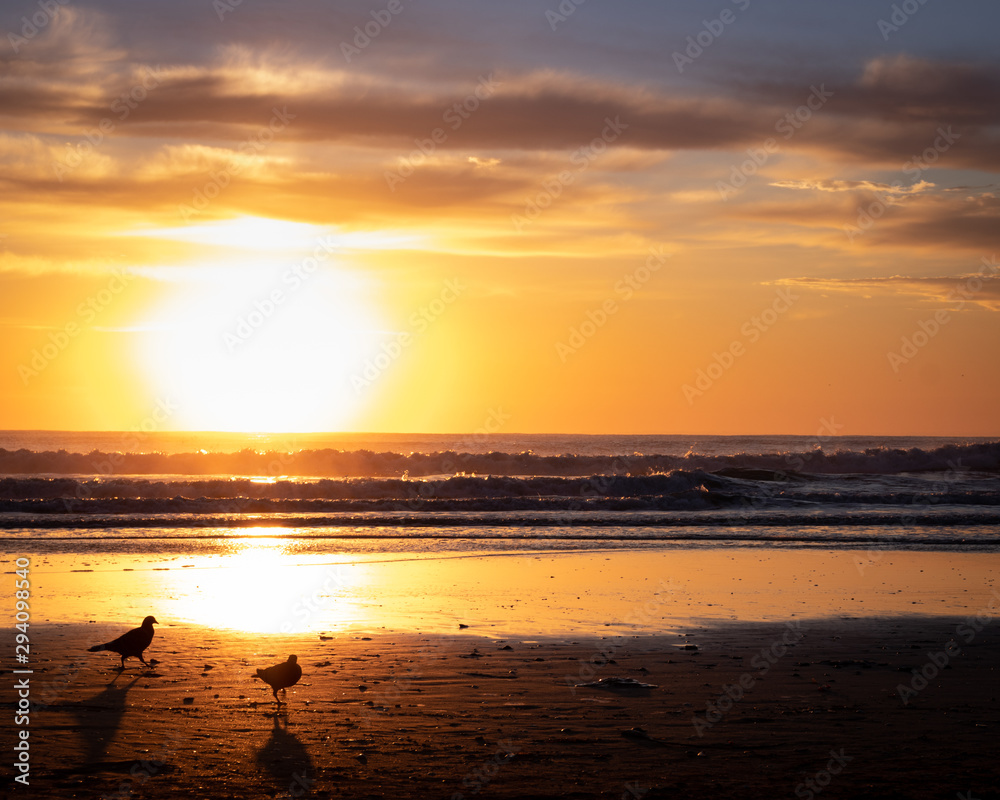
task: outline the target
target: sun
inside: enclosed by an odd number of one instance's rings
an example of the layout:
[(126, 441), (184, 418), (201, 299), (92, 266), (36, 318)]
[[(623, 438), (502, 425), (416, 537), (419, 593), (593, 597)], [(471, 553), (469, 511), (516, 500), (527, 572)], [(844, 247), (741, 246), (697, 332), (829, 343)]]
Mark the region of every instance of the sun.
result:
[(253, 247), (236, 248), (229, 244), (260, 223), (243, 220), (227, 225), (218, 224), (186, 233), (187, 239), (228, 249), (212, 261), (176, 269), (157, 306), (147, 315), (136, 354), (140, 370), (165, 406), (176, 410), (163, 427), (186, 430), (304, 432), (347, 430), (363, 399), (355, 380), (376, 350), (385, 325), (372, 304), (372, 287), (362, 274), (343, 267), (335, 244), (321, 235), (302, 241), (305, 226), (289, 223), (260, 227)]

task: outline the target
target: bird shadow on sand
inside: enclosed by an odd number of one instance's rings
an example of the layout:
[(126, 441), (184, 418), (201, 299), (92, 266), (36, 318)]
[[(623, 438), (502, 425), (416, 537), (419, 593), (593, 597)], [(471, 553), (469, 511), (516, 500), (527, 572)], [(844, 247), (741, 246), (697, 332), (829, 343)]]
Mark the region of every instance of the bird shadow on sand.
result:
[(272, 784), (279, 794), (287, 793), (294, 797), (303, 795), (314, 784), (313, 763), (306, 749), (295, 734), (288, 731), (288, 709), (272, 712), (273, 725), (269, 739), (257, 753), (256, 760), (259, 767), (267, 773)]
[(127, 708), (127, 695), (139, 679), (145, 676), (141, 672), (123, 681), (121, 671), (117, 673), (105, 688), (91, 697), (77, 701), (52, 706), (51, 710), (69, 713), (74, 719), (73, 727), (79, 736), (82, 744), (82, 763), (54, 770), (55, 773), (93, 773), (103, 771), (129, 770), (135, 759), (118, 763), (105, 762), (105, 758), (108, 747), (117, 735)]

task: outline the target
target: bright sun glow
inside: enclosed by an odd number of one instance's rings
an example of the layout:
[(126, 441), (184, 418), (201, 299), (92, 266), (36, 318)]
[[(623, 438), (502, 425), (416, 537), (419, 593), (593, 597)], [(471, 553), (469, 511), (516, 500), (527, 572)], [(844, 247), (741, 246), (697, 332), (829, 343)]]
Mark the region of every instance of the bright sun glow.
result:
[(254, 217), (240, 217), (229, 220), (174, 228), (147, 229), (122, 235), (159, 238), (203, 244), (257, 250), (291, 250), (299, 248), (308, 248), (327, 230), (322, 227), (301, 223)]
[[(243, 220), (191, 229), (187, 235), (201, 241), (260, 240), (269, 254), (234, 254), (211, 264), (181, 270), (173, 292), (145, 317), (138, 358), (142, 369), (160, 399), (174, 411), (164, 428), (228, 431), (313, 431), (347, 429), (364, 398), (355, 381), (376, 349), (384, 326), (369, 302), (370, 289), (364, 277), (340, 266), (335, 246), (324, 248), (314, 242), (306, 250), (296, 249), (294, 240), (309, 226), (263, 220)], [(279, 254), (277, 242), (292, 242)]]
[[(224, 628), (263, 633), (292, 633), (339, 630), (357, 621), (366, 611), (355, 601), (354, 591), (365, 569), (348, 565), (309, 564), (306, 555), (287, 556), (281, 539), (261, 538), (241, 542), (242, 550), (233, 556), (194, 559), (194, 568), (161, 573), (171, 585), (164, 587), (164, 595), (179, 598), (177, 607), (169, 610), (173, 617), (213, 628)], [(253, 536), (254, 530), (249, 528), (240, 535)], [(262, 534), (271, 534), (270, 529), (261, 529)], [(321, 560), (330, 561), (328, 554)]]
[(312, 250), (321, 240), (337, 250), (392, 250), (419, 247), (425, 239), (414, 234), (389, 231), (342, 231), (333, 226), (323, 226), (258, 217), (242, 216), (226, 220), (172, 228), (150, 228), (120, 233), (124, 236), (163, 239), (236, 249), (258, 251), (265, 250), (280, 251)]

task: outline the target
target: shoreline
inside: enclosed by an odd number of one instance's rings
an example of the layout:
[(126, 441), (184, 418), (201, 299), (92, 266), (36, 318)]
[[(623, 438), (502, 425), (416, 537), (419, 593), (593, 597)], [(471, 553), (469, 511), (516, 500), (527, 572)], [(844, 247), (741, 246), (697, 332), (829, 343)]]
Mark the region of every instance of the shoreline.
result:
[(476, 553), (349, 553), (304, 551), (285, 540), (261, 537), (231, 543), (231, 552), (208, 554), (82, 552), (31, 556), (33, 622), (107, 622), (133, 627), (150, 612), (162, 622), (271, 633), (341, 632), (385, 629), (448, 633), (465, 624), (475, 633), (492, 637), (653, 633), (727, 621), (762, 622), (787, 619), (923, 615), (932, 617), (976, 614), (1000, 588), (1000, 553), (794, 549), (756, 547)]

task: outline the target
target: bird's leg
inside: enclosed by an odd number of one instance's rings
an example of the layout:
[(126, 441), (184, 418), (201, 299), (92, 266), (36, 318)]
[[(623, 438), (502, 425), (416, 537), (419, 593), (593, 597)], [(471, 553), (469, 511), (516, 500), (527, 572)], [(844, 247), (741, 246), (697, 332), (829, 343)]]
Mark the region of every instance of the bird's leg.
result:
[(121, 665), (119, 670), (120, 672), (124, 671), (125, 667), (125, 656), (121, 656)]

